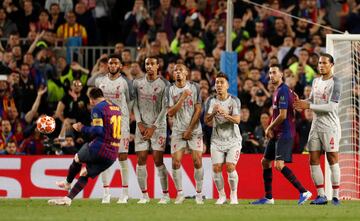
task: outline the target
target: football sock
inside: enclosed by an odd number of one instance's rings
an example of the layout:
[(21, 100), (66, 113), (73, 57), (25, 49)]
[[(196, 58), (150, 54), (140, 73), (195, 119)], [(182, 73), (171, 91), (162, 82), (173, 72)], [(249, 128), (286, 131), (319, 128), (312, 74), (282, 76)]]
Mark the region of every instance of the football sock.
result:
[(142, 192), (147, 192), (147, 172), (146, 165), (137, 165), (136, 168), (137, 177), (139, 186)]
[(230, 187), (231, 191), (237, 191), (238, 181), (238, 175), (236, 170), (233, 171), (229, 173), (228, 171), (228, 180)]
[(66, 180), (69, 184), (71, 184), (75, 177), (80, 171), (82, 166), (82, 164), (80, 163), (75, 162), (75, 161), (74, 159), (68, 170), (68, 174)]
[(331, 178), (333, 193), (333, 197), (339, 198), (339, 194), (340, 176), (340, 168), (338, 163), (337, 163), (330, 166), (331, 174)]
[(194, 176), (196, 184), (196, 191), (197, 193), (201, 193), (202, 191), (203, 182), (204, 172), (203, 168), (202, 167), (198, 169), (195, 168), (194, 171)]
[(311, 174), (313, 181), (314, 182), (317, 189), (317, 192), (318, 196), (325, 196), (324, 185), (324, 179), (322, 170), (320, 166), (321, 165), (312, 165), (310, 166), (311, 170)]
[(218, 192), (222, 194), (223, 192), (224, 194), (224, 182), (222, 174), (222, 172), (216, 173), (214, 171), (213, 176), (213, 178), (218, 191)]
[(291, 182), (294, 187), (301, 193), (308, 191), (302, 186), (302, 184), (300, 182), (293, 173), (287, 166), (284, 166), (282, 170), (281, 171), (282, 174), (287, 178), (289, 182)]
[(71, 199), (75, 198), (75, 197), (86, 185), (88, 181), (88, 176), (80, 176), (78, 180), (74, 186), (71, 190), (67, 197), (69, 197)]
[(172, 172), (173, 178), (177, 191), (182, 191), (182, 174), (181, 167), (178, 169), (173, 169)]
[(123, 195), (128, 195), (128, 164), (127, 160), (123, 160), (125, 161), (119, 161), (121, 173), (122, 187), (123, 191)]
[(157, 166), (158, 174), (158, 175), (160, 179), (160, 183), (164, 194), (168, 194), (168, 172), (165, 166), (166, 165), (162, 165), (158, 167)]
[(268, 199), (272, 199), (273, 198), (272, 193), (272, 168), (267, 168), (269, 169), (263, 169), (263, 177), (265, 193), (265, 197)]

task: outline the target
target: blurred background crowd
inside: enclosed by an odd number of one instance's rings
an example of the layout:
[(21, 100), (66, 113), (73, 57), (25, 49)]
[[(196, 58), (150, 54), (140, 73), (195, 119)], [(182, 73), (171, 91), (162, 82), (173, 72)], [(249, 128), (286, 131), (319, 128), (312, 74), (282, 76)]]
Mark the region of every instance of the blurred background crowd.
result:
[[(172, 73), (175, 64), (184, 63), (189, 69), (189, 78), (200, 84), (203, 103), (214, 93), (214, 80), (218, 72), (221, 52), (225, 50), (226, 22), (226, 0), (40, 0), (1, 0), (0, 5), (0, 117), (1, 121), (0, 134), (0, 154), (74, 154), (89, 138), (81, 136), (70, 129), (73, 122), (90, 123), (90, 107), (86, 92), (89, 87), (93, 86), (96, 78), (107, 73), (107, 56), (111, 53), (119, 54), (122, 59), (124, 75), (131, 79), (135, 79), (144, 75), (144, 61), (147, 56), (158, 56), (160, 63), (160, 74), (173, 83)], [(238, 0), (234, 4), (233, 31), (231, 35), (233, 49), (238, 55), (238, 96), (241, 101), (241, 121), (239, 125), (243, 138), (243, 153), (262, 153), (266, 144), (264, 131), (271, 119), (271, 101), (274, 88), (268, 81), (268, 65), (274, 63), (281, 64), (285, 77), (285, 83), (302, 98), (310, 97), (312, 80), (317, 76), (317, 63), (320, 53), (325, 51), (326, 34), (343, 32), (360, 33), (360, 0), (253, 0), (257, 5)], [(304, 152), (313, 114), (309, 109), (297, 115), (297, 135), (293, 153)], [(53, 134), (46, 136), (35, 130), (36, 119), (43, 114), (56, 117), (57, 129)], [(86, 63), (78, 56), (84, 52), (82, 48), (99, 48), (110, 47), (109, 53), (88, 53), (88, 57), (96, 57), (94, 62)], [(210, 129), (203, 124), (206, 152), (209, 152)], [(77, 54), (69, 56), (69, 47), (77, 47)], [(354, 85), (354, 93), (360, 94), (359, 85)], [(135, 130), (134, 117), (132, 117), (132, 134)], [(131, 141), (130, 154), (135, 150)], [(300, 18), (290, 17), (286, 13)], [(321, 27), (312, 23), (320, 23)], [(166, 153), (170, 152), (167, 146)]]

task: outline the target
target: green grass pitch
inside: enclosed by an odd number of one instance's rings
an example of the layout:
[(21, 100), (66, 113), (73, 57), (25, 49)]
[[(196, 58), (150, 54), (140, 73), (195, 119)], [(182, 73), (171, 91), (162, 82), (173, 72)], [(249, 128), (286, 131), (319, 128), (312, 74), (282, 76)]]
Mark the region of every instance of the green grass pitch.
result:
[(240, 200), (240, 205), (214, 205), (215, 200), (206, 200), (204, 205), (196, 205), (193, 200), (187, 200), (181, 205), (167, 204), (169, 205), (158, 205), (156, 200), (152, 200), (150, 204), (144, 205), (140, 205), (136, 204), (136, 200), (132, 200), (126, 205), (121, 205), (117, 204), (114, 198), (110, 204), (102, 205), (99, 200), (83, 200), (75, 199), (70, 207), (48, 206), (46, 199), (21, 199), (17, 200), (9, 199), (0, 199), (0, 221), (31, 220), (37, 221), (46, 220), (59, 220), (64, 221), (77, 220), (95, 220), (104, 221), (108, 220), (131, 221), (141, 220), (148, 221), (158, 221), (162, 220), (171, 221), (181, 221), (190, 220), (203, 221), (214, 220), (218, 221), (229, 220), (246, 220), (253, 221), (260, 220), (264, 221), (299, 220), (334, 220), (338, 221), (353, 220), (360, 220), (360, 201), (342, 201), (342, 205), (336, 207), (330, 204), (323, 206), (310, 206), (308, 202), (302, 206), (298, 206), (295, 201), (283, 201), (277, 200), (275, 205), (271, 205), (259, 206), (249, 205), (250, 200)]

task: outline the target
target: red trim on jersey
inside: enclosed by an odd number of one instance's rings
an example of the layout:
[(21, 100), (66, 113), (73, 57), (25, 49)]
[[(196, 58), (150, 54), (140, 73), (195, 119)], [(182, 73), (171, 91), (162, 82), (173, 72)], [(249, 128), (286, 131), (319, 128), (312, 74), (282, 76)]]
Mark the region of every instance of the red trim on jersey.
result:
[(339, 189), (339, 185), (333, 185), (332, 188), (335, 189)]

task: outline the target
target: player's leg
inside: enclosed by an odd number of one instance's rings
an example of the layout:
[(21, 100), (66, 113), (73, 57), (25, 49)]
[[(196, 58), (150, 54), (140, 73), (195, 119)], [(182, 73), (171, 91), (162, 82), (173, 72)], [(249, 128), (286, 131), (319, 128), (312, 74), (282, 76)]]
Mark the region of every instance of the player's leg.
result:
[(158, 175), (160, 180), (161, 188), (162, 186), (163, 195), (159, 202), (159, 204), (165, 204), (170, 203), (170, 199), (168, 191), (168, 172), (163, 162), (163, 151), (155, 150), (153, 150), (153, 156), (155, 165), (157, 169)]
[(110, 197), (111, 199), (110, 191), (110, 187), (111, 177), (111, 173), (110, 168), (101, 173), (101, 177), (103, 185), (103, 193), (102, 202), (103, 204), (107, 204), (110, 203)]
[(196, 193), (195, 200), (197, 204), (203, 204), (203, 195), (202, 191), (203, 185), (204, 171), (202, 165), (202, 151), (196, 151), (194, 150), (191, 152), (194, 165), (194, 177), (196, 185)]
[(327, 155), (327, 159), (329, 163), (331, 172), (331, 180), (333, 192), (332, 198), (332, 202), (334, 205), (338, 205), (340, 204), (339, 197), (340, 176), (340, 169), (338, 161), (338, 152), (327, 152), (326, 155)]
[(128, 197), (129, 199), (128, 192), (128, 181), (129, 177), (128, 172), (128, 160), (127, 162), (128, 154), (128, 150), (130, 135), (128, 134), (122, 134), (122, 138), (121, 138), (119, 151), (118, 158), (120, 166), (121, 175), (122, 187), (122, 195), (119, 199), (117, 203), (123, 204), (128, 202)]
[(229, 149), (227, 153), (226, 160), (226, 167), (228, 175), (228, 180), (231, 191), (230, 196), (230, 204), (238, 204), (237, 190), (238, 184), (238, 174), (236, 170), (236, 166), (238, 161), (240, 157), (241, 146), (241, 142), (239, 144)]
[(136, 171), (138, 183), (143, 195), (141, 199), (137, 202), (141, 204), (148, 203), (150, 200), (148, 195), (147, 184), (147, 171), (146, 164), (148, 153), (147, 149), (142, 151), (138, 151), (136, 152), (137, 156), (137, 162)]
[(168, 172), (163, 162), (163, 154), (165, 150), (166, 133), (166, 129), (156, 129), (151, 139), (150, 138), (151, 143), (151, 146), (153, 150), (153, 156), (155, 165), (157, 169), (158, 174), (163, 193), (163, 195), (159, 202), (160, 204), (169, 203), (170, 199), (168, 191)]
[(298, 205), (300, 205), (304, 204), (307, 200), (311, 198), (312, 194), (312, 193), (306, 190), (301, 183), (297, 178), (290, 168), (288, 168), (285, 164), (285, 162), (291, 162), (292, 160), (292, 151), (293, 141), (290, 137), (289, 139), (279, 139), (276, 143), (276, 149), (275, 166), (276, 170), (280, 171), (287, 180), (299, 191), (300, 195), (298, 203)]
[[(181, 204), (185, 199), (182, 189), (182, 177), (181, 166), (181, 162), (184, 152), (185, 148), (178, 148), (180, 144), (179, 143), (175, 143), (174, 139), (172, 137), (172, 174), (175, 185), (177, 192), (177, 198), (176, 196), (175, 204)], [(183, 145), (186, 145), (186, 142), (183, 142)]]
[(335, 205), (340, 205), (339, 197), (340, 175), (340, 169), (338, 161), (339, 161), (339, 153), (338, 155), (339, 147), (339, 143), (341, 135), (341, 131), (340, 129), (332, 131), (321, 133), (320, 138), (324, 144), (324, 148), (330, 168), (331, 172), (331, 180), (333, 193), (332, 196), (332, 203)]
[(142, 139), (142, 136), (138, 128), (136, 128), (135, 139), (135, 150), (137, 157), (136, 173), (139, 186), (143, 194), (141, 199), (137, 202), (141, 204), (142, 204), (150, 202), (150, 201), (147, 190), (147, 171), (146, 164), (149, 148), (149, 142)]
[(198, 135), (200, 136), (195, 136), (190, 140), (187, 142), (190, 149), (191, 149), (191, 153), (194, 165), (194, 177), (196, 185), (196, 195), (195, 200), (197, 204), (203, 204), (203, 196), (202, 191), (203, 183), (204, 171), (202, 165), (202, 155), (204, 146), (203, 142), (203, 138), (202, 135)]
[(57, 183), (55, 184), (61, 188), (65, 188), (63, 189), (68, 190), (71, 188), (71, 184), (77, 174), (81, 171), (82, 163), (85, 163), (91, 161), (91, 156), (89, 152), (89, 150), (88, 143), (85, 143), (74, 157), (74, 159), (68, 170), (68, 174), (66, 180), (64, 181), (55, 182)]
[(222, 172), (222, 166), (225, 161), (225, 153), (218, 147), (213, 144), (211, 146), (211, 157), (213, 168), (213, 178), (217, 189), (219, 194), (219, 197), (215, 204), (222, 204), (226, 203), (226, 196), (224, 188), (224, 182)]
[(327, 204), (327, 199), (325, 194), (324, 185), (324, 177), (323, 172), (320, 165), (320, 161), (322, 146), (323, 146), (319, 136), (319, 133), (315, 131), (310, 131), (309, 136), (308, 142), (308, 146), (310, 157), (310, 166), (312, 179), (316, 187), (317, 191), (317, 198), (310, 203), (310, 204), (315, 205), (322, 205)]
[(269, 204), (274, 204), (274, 201), (272, 193), (272, 180), (273, 176), (271, 164), (272, 162), (275, 158), (275, 140), (271, 139), (265, 149), (264, 156), (261, 161), (262, 168), (263, 172), (263, 181), (265, 193), (265, 197), (255, 201), (250, 204), (256, 205)]

